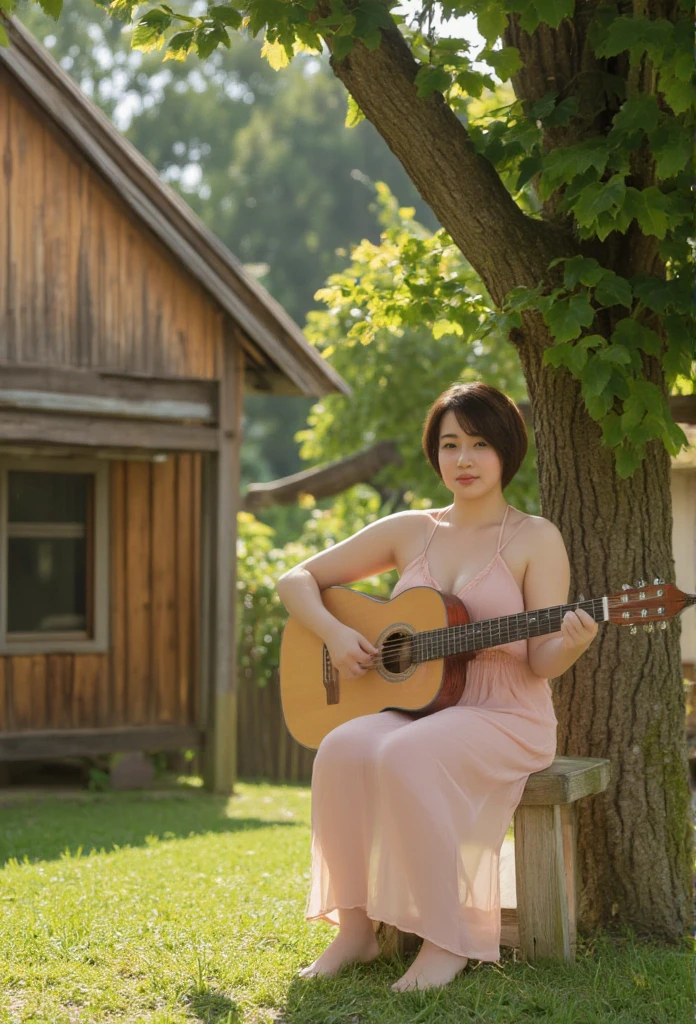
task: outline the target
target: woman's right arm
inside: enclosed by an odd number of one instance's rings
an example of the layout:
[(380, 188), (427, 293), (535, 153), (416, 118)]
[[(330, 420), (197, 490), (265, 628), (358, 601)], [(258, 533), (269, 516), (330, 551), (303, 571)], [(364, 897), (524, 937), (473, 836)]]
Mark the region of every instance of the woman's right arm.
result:
[(378, 650), (361, 634), (342, 623), (325, 608), (320, 592), (330, 586), (346, 584), (391, 570), (395, 567), (395, 553), (413, 528), (413, 512), (404, 512), (382, 518), (367, 526), (351, 537), (320, 552), (301, 563), (281, 576), (277, 584), (277, 593), (291, 616), (324, 640), (334, 664), (345, 677), (354, 678), (366, 672), (372, 655)]

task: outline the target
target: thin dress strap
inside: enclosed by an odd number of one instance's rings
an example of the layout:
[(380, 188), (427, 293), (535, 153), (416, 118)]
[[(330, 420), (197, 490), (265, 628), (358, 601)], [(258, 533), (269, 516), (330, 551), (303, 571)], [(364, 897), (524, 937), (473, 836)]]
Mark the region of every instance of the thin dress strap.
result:
[(429, 545), (439, 524), (446, 514), (453, 506), (453, 504), (443, 511), (439, 518), (437, 519), (434, 527), (430, 534), (429, 538), (423, 551), (421, 557), (424, 558), (428, 549)]
[(510, 508), (509, 504), (500, 531), (498, 552), (499, 554), (502, 550), (531, 517), (532, 516), (526, 516), (501, 547), (500, 541), (502, 540), (503, 532), (505, 525), (505, 521)]

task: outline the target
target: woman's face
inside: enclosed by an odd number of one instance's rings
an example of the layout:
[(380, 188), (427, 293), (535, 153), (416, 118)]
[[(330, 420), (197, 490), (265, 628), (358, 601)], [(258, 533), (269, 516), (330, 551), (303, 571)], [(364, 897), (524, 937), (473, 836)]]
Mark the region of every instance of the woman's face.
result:
[[(500, 483), (502, 476), (502, 462), (494, 448), (482, 436), (472, 436), (464, 432), (453, 411), (449, 410), (442, 417), (439, 430), (439, 465), (444, 484), (456, 496), (466, 496), (478, 497)], [(462, 477), (472, 477), (467, 483)]]

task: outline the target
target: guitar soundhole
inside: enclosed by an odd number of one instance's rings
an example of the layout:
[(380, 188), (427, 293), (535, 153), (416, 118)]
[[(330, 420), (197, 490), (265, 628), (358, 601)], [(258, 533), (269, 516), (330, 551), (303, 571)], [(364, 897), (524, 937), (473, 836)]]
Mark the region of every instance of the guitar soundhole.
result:
[(413, 667), (413, 658), (412, 637), (408, 632), (396, 631), (387, 635), (382, 642), (382, 659), (384, 671), (392, 675), (401, 676)]

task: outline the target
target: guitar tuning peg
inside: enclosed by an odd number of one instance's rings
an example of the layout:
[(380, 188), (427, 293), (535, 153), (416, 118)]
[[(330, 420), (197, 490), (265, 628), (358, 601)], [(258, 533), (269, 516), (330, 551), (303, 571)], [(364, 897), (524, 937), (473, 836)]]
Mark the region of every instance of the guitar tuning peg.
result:
[(632, 624), (629, 628), (629, 630), (630, 634), (635, 635), (637, 632), (637, 626)]
[(651, 633), (654, 629), (654, 627), (653, 623), (647, 623), (649, 624), (644, 624), (643, 627), (644, 631)]
[(666, 621), (662, 621), (658, 623), (658, 628), (662, 629), (660, 630), (665, 630), (667, 627), (667, 623)]
[(646, 581), (642, 579), (638, 579), (635, 584), (635, 587), (639, 589), (645, 587), (646, 585)]
[(653, 585), (663, 585), (666, 581), (660, 578), (654, 578), (653, 581)]
[(621, 589), (625, 591), (631, 589), (631, 588), (630, 584), (625, 583), (621, 585)]

